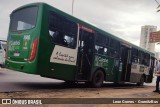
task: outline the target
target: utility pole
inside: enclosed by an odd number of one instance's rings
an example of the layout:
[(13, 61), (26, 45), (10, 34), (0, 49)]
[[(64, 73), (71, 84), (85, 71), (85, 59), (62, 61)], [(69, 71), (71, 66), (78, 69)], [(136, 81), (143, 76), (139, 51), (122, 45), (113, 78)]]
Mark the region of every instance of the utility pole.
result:
[(73, 12), (74, 4), (74, 0), (72, 0), (72, 15), (73, 17)]

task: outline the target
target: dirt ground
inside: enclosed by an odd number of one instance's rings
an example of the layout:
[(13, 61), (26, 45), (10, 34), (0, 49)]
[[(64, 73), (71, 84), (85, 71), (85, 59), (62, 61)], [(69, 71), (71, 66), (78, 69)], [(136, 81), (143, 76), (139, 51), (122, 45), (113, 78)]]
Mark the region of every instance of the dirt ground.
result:
[[(160, 100), (160, 94), (156, 93), (155, 93), (152, 91), (156, 88), (152, 86), (143, 86), (139, 87), (135, 85), (126, 85), (112, 86), (112, 84), (106, 84), (101, 88), (87, 88), (83, 87), (84, 85), (85, 84), (81, 84), (79, 85), (70, 87), (63, 89), (58, 89), (40, 90), (24, 92), (10, 92), (0, 93), (0, 98), (67, 98), (65, 99), (72, 98), (159, 98)], [(160, 107), (160, 104), (54, 104), (50, 105), (44, 104), (46, 105), (36, 105), (39, 107), (39, 106), (46, 107), (76, 107), (87, 107), (107, 107), (105, 106), (111, 107), (115, 106), (130, 107)], [(28, 105), (25, 107), (31, 107), (34, 105)], [(19, 107), (22, 105), (16, 105), (15, 107)], [(12, 107), (14, 106), (10, 105), (10, 106), (8, 105), (7, 107)], [(3, 107), (5, 105), (0, 105), (1, 106)]]
[(41, 90), (25, 92), (10, 92), (0, 93), (0, 98), (34, 98), (160, 98), (160, 94), (156, 93), (153, 92), (153, 91), (155, 87), (151, 86), (139, 87), (140, 88), (129, 86), (131, 87), (121, 87), (109, 88), (105, 87), (96, 89), (97, 88), (79, 88), (61, 89)]

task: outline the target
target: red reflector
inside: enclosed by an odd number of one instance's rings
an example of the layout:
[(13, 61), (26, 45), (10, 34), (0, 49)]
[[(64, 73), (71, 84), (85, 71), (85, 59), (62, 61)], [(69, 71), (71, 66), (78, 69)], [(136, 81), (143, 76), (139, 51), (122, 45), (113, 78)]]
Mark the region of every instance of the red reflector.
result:
[(32, 46), (31, 54), (30, 55), (30, 59), (29, 57), (28, 61), (33, 61), (35, 59), (36, 55), (37, 48), (38, 42), (38, 38), (36, 38), (33, 43)]
[(83, 24), (79, 24), (80, 29), (82, 29), (88, 32), (95, 33), (95, 31), (82, 25)]

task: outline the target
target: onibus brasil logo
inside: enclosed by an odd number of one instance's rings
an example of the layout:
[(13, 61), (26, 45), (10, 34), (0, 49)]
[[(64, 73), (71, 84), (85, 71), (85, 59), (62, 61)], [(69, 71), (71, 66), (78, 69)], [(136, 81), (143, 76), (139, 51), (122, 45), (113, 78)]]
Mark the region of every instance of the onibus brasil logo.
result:
[(14, 104), (25, 105), (29, 104), (32, 105), (30, 104), (37, 105), (41, 105), (42, 103), (42, 101), (38, 99), (39, 100), (35, 99), (2, 99), (2, 104)]

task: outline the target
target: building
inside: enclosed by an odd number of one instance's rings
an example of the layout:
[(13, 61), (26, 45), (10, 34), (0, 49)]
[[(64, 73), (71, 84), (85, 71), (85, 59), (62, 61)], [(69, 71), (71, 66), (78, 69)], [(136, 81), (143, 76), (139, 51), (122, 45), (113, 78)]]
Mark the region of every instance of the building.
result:
[(140, 47), (141, 47), (151, 52), (155, 52), (155, 43), (149, 43), (149, 40), (150, 32), (156, 32), (157, 30), (157, 26), (146, 25), (141, 27), (141, 32), (140, 43)]

